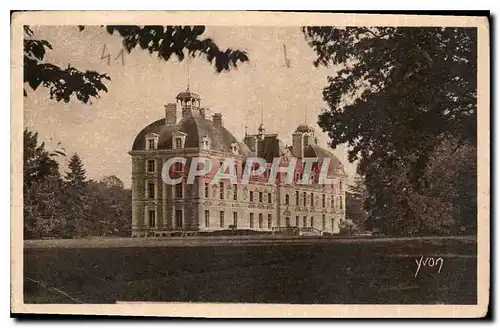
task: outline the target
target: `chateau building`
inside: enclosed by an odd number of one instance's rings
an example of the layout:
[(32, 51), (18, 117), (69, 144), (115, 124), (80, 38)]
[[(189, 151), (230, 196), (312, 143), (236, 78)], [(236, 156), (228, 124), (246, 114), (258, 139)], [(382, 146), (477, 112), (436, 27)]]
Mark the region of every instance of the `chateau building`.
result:
[[(130, 154), (132, 158), (132, 237), (152, 235), (168, 235), (176, 231), (190, 232), (232, 229), (248, 229), (260, 231), (276, 231), (288, 227), (297, 227), (315, 234), (339, 233), (339, 222), (345, 218), (345, 182), (347, 177), (341, 162), (330, 150), (317, 144), (314, 128), (306, 124), (300, 124), (293, 133), (291, 146), (285, 146), (276, 134), (267, 134), (261, 122), (256, 134), (245, 133), (244, 141), (237, 140), (224, 126), (222, 115), (215, 112), (211, 117), (209, 109), (201, 106), (201, 97), (189, 89), (176, 95), (176, 103), (166, 104), (164, 117), (148, 125), (136, 136)], [(235, 158), (237, 172), (242, 172), (248, 157), (257, 157), (266, 159), (266, 171), (260, 176), (251, 177), (248, 184), (230, 183), (224, 180), (214, 184), (210, 175), (197, 177), (191, 185), (184, 181), (175, 185), (166, 184), (161, 177), (163, 164), (172, 157), (182, 157), (187, 159), (186, 165), (174, 165), (174, 172), (182, 176), (189, 170), (190, 160), (196, 157), (208, 158), (214, 163), (221, 163), (228, 158)], [(313, 164), (311, 183), (305, 184), (298, 183), (302, 178), (305, 161), (309, 158), (318, 159), (318, 163), (326, 157), (330, 160), (327, 172), (327, 177), (334, 180), (333, 184), (318, 184), (319, 164)], [(272, 184), (268, 179), (273, 159), (280, 158), (282, 167), (293, 157), (297, 159), (293, 182), (285, 181), (286, 174), (280, 173)]]

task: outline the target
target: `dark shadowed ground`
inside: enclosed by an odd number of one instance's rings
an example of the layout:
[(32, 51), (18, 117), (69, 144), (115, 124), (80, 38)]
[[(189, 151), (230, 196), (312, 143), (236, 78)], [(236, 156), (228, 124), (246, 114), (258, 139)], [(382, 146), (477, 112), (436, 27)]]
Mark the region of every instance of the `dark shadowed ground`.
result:
[[(40, 244), (35, 247), (24, 247), (24, 303), (114, 303), (118, 301), (242, 302), (277, 303), (328, 303), (361, 304), (366, 303), (393, 304), (397, 303), (416, 304), (476, 304), (477, 271), (476, 244), (475, 239), (419, 239), (360, 241), (324, 240), (308, 244), (277, 242), (273, 244), (243, 243), (236, 245), (199, 245), (188, 247), (165, 246), (160, 243), (155, 247), (150, 244), (142, 246), (110, 247), (64, 247), (58, 246), (44, 247)], [(443, 258), (443, 265), (439, 274), (439, 266), (422, 266), (416, 278), (416, 262), (422, 256), (426, 257)]]

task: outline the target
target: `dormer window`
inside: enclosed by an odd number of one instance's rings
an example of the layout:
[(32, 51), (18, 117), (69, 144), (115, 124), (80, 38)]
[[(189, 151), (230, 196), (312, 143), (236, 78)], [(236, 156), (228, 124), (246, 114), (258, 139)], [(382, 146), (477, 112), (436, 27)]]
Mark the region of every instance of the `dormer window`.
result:
[(204, 136), (206, 137), (203, 137), (202, 142), (202, 149), (208, 150), (211, 149), (211, 141), (209, 137), (208, 136)]
[(237, 155), (239, 152), (239, 145), (236, 143), (232, 143), (231, 146), (231, 150), (233, 154)]
[(180, 149), (185, 147), (185, 142), (187, 134), (183, 132), (179, 131), (178, 131), (174, 133), (172, 139), (172, 148), (175, 149)]
[(148, 149), (154, 149), (156, 148), (155, 144), (155, 140), (153, 139), (148, 139)]
[(146, 143), (145, 147), (147, 151), (148, 150), (157, 149), (158, 145), (158, 134), (154, 133), (148, 133), (146, 136)]

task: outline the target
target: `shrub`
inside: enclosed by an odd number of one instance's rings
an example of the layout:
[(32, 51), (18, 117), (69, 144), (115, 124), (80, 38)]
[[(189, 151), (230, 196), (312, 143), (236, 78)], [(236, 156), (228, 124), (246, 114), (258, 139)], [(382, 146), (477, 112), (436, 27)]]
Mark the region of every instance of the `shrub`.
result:
[(339, 231), (340, 229), (340, 235), (347, 235), (349, 236), (357, 234), (359, 232), (359, 228), (358, 227), (353, 221), (349, 219), (345, 219), (340, 222)]

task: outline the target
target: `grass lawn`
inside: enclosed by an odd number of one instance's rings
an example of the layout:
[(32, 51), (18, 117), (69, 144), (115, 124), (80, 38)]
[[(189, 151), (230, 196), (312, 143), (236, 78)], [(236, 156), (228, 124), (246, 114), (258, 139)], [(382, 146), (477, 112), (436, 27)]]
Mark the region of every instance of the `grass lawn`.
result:
[[(437, 238), (369, 241), (352, 241), (333, 240), (307, 244), (293, 243), (218, 245), (209, 244), (187, 247), (155, 245), (116, 247), (112, 242), (109, 247), (79, 247), (75, 244), (70, 247), (24, 247), (24, 303), (114, 303), (118, 301), (244, 302), (275, 303), (328, 303), (361, 304), (365, 303), (394, 304), (476, 304), (477, 269), (476, 242), (472, 239), (441, 239)], [(440, 274), (439, 267), (422, 266), (416, 278), (416, 261), (422, 257), (444, 258)]]

